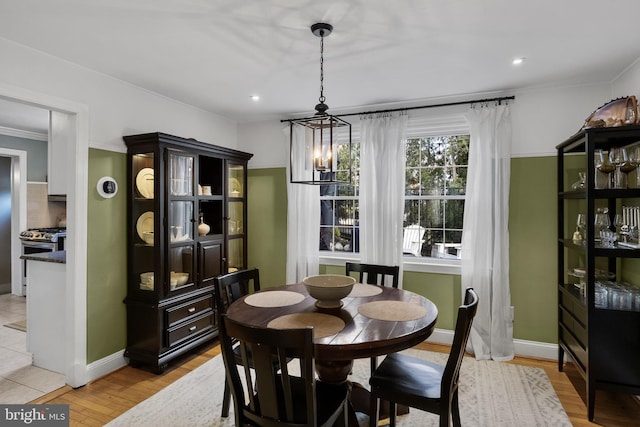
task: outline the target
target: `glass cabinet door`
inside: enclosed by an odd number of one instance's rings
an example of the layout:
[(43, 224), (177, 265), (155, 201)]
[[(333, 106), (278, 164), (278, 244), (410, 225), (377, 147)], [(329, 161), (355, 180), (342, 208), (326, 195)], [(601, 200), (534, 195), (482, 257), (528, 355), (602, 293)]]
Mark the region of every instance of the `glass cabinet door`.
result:
[(240, 198), (244, 197), (245, 187), (244, 176), (245, 178), (245, 169), (243, 165), (235, 164), (230, 164), (228, 170), (228, 196), (231, 198)]
[(168, 260), (168, 291), (172, 292), (184, 289), (195, 285), (196, 278), (195, 269), (195, 223), (196, 225), (194, 190), (194, 156), (177, 152), (169, 151), (168, 162), (169, 191), (168, 212), (168, 234), (167, 239), (169, 243)]
[(245, 212), (246, 208), (245, 203), (246, 192), (245, 177), (246, 173), (244, 165), (239, 164), (229, 163), (228, 168), (227, 197), (227, 230), (228, 240), (227, 251), (228, 267), (227, 271), (231, 272), (244, 269), (246, 265), (245, 252)]
[(170, 196), (193, 196), (194, 180), (194, 157), (189, 155), (185, 155), (173, 152), (170, 152), (169, 157), (169, 162)]
[(154, 153), (149, 153), (134, 154), (131, 159), (133, 182), (129, 184), (133, 186), (132, 214), (135, 227), (132, 231), (133, 255), (137, 261), (135, 270), (131, 272), (135, 277), (131, 278), (131, 283), (137, 284), (136, 289), (145, 292), (153, 292), (156, 288), (158, 279), (155, 274), (154, 251), (157, 244), (155, 234), (157, 229), (154, 209), (156, 186), (154, 170)]

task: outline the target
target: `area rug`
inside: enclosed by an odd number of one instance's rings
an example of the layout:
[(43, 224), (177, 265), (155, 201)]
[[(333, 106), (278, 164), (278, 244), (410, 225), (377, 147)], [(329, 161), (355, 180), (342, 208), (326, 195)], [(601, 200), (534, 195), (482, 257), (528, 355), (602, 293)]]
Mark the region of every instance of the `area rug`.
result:
[(3, 325), (6, 327), (18, 330), (24, 332), (26, 332), (26, 320), (23, 320), (19, 321)]
[[(491, 361), (477, 361), (466, 356), (461, 369), (460, 390), (460, 408), (462, 425), (490, 427), (501, 426), (572, 426), (548, 378), (542, 369)], [(224, 368), (221, 357), (217, 356), (211, 360), (110, 422), (107, 426), (178, 426), (229, 427), (234, 425), (233, 404), (228, 418), (220, 418), (224, 379)], [(411, 408), (409, 414), (397, 417), (397, 425), (404, 427), (438, 426), (438, 416)], [(369, 368), (369, 358), (355, 361), (351, 381), (368, 384)], [(407, 354), (444, 364), (447, 354), (415, 350), (407, 350)], [(362, 426), (368, 426), (368, 417), (358, 417)]]

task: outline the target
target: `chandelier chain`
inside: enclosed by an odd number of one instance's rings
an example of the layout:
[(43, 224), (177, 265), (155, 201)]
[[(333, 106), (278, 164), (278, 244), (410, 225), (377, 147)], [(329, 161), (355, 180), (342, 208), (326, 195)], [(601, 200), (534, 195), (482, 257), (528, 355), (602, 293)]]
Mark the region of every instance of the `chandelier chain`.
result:
[(323, 77), (324, 79), (323, 66), (324, 61), (323, 59), (324, 31), (321, 31), (320, 44), (320, 94), (319, 101), (324, 104), (325, 98), (323, 94)]

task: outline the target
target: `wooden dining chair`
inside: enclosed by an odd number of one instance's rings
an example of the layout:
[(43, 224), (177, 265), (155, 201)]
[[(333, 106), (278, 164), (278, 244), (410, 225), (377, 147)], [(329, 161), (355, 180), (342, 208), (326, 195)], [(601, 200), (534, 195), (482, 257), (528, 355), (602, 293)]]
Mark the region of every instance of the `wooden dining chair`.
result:
[[(364, 278), (366, 273), (366, 284), (385, 286), (388, 279), (390, 279), (393, 288), (398, 288), (399, 278), (399, 266), (391, 266), (371, 264), (354, 263), (346, 262), (346, 275), (350, 276), (353, 271), (359, 273), (358, 277), (359, 283), (365, 283)], [(376, 369), (377, 363), (377, 357), (374, 356), (370, 358), (371, 364), (371, 374)]]
[[(251, 289), (255, 292), (260, 290), (259, 269), (248, 269), (246, 270), (241, 270), (223, 275), (217, 277), (214, 282), (214, 300), (216, 311), (216, 319), (219, 324), (220, 315), (224, 314), (233, 302), (241, 297), (249, 294)], [(223, 394), (222, 413), (222, 417), (228, 417), (231, 397), (228, 384), (225, 380), (225, 386)], [(241, 360), (239, 351), (235, 358), (240, 362)]]
[(391, 266), (370, 264), (354, 263), (346, 262), (346, 274), (347, 276), (351, 275), (351, 272), (359, 272), (358, 279), (360, 283), (365, 283), (364, 278), (366, 273), (366, 284), (371, 284), (383, 286), (386, 286), (387, 279), (391, 280), (393, 288), (398, 288), (399, 276), (399, 266)]
[[(220, 339), (227, 380), (229, 384), (234, 403), (235, 426), (253, 425), (268, 427), (310, 427), (339, 425), (347, 426), (349, 387), (345, 384), (330, 384), (315, 379), (313, 328), (291, 329), (260, 328), (236, 322), (222, 314), (219, 326)], [(237, 362), (232, 340), (237, 341), (241, 357), (241, 364)], [(274, 373), (272, 362), (273, 357), (279, 358), (280, 370)]]
[(452, 420), (454, 426), (461, 426), (458, 399), (458, 383), (460, 369), (471, 328), (472, 322), (477, 310), (478, 297), (474, 289), (470, 288), (465, 291), (464, 304), (459, 307), (453, 344), (447, 362), (445, 366), (418, 358), (398, 353), (391, 354), (386, 357), (370, 378), (371, 392), (370, 419), (370, 427), (377, 427), (380, 398), (390, 402), (390, 427), (395, 427), (396, 417), (396, 404), (401, 404), (440, 415), (440, 427), (449, 426)]

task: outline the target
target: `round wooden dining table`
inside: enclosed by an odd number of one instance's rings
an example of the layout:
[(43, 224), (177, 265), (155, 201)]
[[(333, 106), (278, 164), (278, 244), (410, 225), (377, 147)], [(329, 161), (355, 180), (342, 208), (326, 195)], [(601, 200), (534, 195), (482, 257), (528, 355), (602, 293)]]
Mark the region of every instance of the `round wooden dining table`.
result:
[[(314, 326), (314, 342), (316, 370), (321, 381), (340, 383), (347, 381), (355, 359), (379, 356), (407, 349), (422, 342), (430, 336), (435, 326), (438, 314), (437, 307), (427, 298), (412, 292), (396, 288), (361, 284), (357, 283), (350, 295), (342, 300), (342, 307), (329, 309), (315, 307), (316, 300), (310, 296), (302, 283), (265, 289), (237, 300), (227, 309), (227, 316), (235, 321), (258, 327), (294, 328), (308, 326)], [(357, 411), (365, 413), (369, 405), (367, 401), (354, 406)]]

